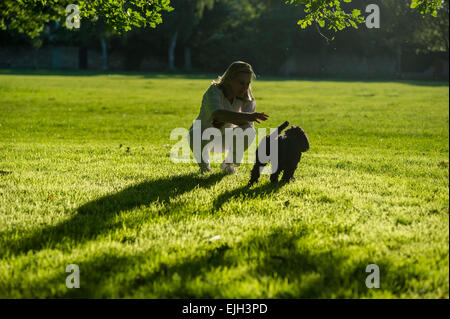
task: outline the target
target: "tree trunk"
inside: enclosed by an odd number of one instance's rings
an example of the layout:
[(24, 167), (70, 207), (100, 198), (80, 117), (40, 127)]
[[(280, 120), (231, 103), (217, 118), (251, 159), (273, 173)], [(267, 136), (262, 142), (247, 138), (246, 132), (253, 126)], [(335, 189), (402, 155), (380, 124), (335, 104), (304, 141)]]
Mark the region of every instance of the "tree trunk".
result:
[(52, 44), (51, 48), (52, 64), (52, 69), (59, 69), (62, 67), (61, 58), (61, 53), (59, 49), (60, 48), (54, 47)]
[(78, 51), (78, 68), (81, 69), (87, 69), (88, 65), (88, 51), (86, 46), (84, 45), (80, 45)]
[(402, 49), (401, 45), (399, 45), (397, 46), (396, 55), (396, 68), (397, 76), (401, 78), (402, 76)]
[(323, 77), (326, 73), (327, 53), (327, 46), (325, 42), (323, 41), (321, 41), (321, 45), (320, 60), (320, 66), (319, 74)]
[(105, 37), (103, 36), (100, 38), (102, 50), (102, 70), (104, 71), (108, 70), (108, 57), (107, 42)]
[(175, 50), (178, 33), (178, 31), (176, 31), (172, 37), (171, 40), (168, 53), (169, 57), (169, 70), (174, 70), (175, 68), (175, 53), (174, 55)]
[(191, 55), (191, 51), (189, 47), (185, 47), (184, 53), (185, 63), (185, 69), (189, 71), (190, 70), (192, 69)]

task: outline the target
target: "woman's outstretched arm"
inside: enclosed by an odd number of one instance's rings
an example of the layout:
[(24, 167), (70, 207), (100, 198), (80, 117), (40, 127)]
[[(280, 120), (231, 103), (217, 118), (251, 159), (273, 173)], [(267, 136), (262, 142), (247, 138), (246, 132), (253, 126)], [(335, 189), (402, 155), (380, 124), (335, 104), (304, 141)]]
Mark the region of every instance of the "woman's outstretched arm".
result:
[(222, 109), (215, 111), (212, 115), (212, 120), (213, 124), (216, 123), (231, 123), (237, 125), (243, 125), (255, 121), (259, 123), (259, 120), (265, 121), (269, 117), (265, 113), (251, 112), (252, 113), (244, 112), (238, 112)]

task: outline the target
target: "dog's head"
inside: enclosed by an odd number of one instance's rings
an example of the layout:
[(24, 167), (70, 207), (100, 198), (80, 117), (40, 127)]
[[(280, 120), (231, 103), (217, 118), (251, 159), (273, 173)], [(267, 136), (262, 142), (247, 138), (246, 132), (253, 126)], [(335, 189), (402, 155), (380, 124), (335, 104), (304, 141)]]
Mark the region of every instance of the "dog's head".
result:
[(291, 140), (293, 140), (296, 145), (299, 145), (300, 149), (301, 152), (305, 152), (309, 150), (309, 142), (308, 138), (306, 134), (302, 128), (297, 126), (292, 126), (287, 130), (285, 131), (285, 135)]

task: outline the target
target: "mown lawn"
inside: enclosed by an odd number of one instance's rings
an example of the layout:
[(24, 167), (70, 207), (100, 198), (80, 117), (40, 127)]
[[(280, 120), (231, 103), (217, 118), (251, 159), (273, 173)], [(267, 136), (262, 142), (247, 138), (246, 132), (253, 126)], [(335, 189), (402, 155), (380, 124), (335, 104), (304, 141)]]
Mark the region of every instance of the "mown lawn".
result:
[[(202, 96), (213, 77), (146, 74), (115, 74), (11, 72), (0, 70), (0, 298), (70, 298), (74, 297), (143, 298), (449, 298), (449, 83), (328, 81), (258, 79), (252, 84), (258, 110), (270, 114), (270, 119), (256, 127), (275, 127), (285, 120), (305, 128), (312, 147), (303, 157), (295, 176), (298, 181), (281, 187), (271, 185), (264, 175), (256, 186), (246, 188), (252, 164), (241, 165), (238, 176), (221, 175), (219, 164), (213, 164), (213, 173), (199, 177), (196, 164), (171, 162), (169, 154), (176, 141), (170, 140), (170, 132), (177, 127), (189, 128), (198, 112)], [(66, 289), (66, 267), (74, 263), (80, 268), (80, 289)], [(380, 270), (380, 288), (368, 289), (365, 284), (368, 264), (377, 264)]]

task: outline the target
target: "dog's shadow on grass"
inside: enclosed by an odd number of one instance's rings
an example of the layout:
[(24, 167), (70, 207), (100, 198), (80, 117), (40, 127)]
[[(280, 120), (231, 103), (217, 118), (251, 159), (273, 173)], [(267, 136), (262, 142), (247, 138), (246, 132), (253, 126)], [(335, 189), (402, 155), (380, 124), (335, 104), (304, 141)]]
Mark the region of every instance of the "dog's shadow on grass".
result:
[(267, 197), (274, 193), (278, 192), (286, 183), (281, 181), (277, 183), (265, 183), (259, 186), (251, 186), (246, 185), (223, 193), (217, 197), (213, 204), (214, 209), (218, 210), (227, 202), (234, 198), (242, 197), (244, 200), (247, 199)]
[[(74, 242), (78, 244), (92, 239), (107, 232), (111, 232), (114, 228), (122, 227), (122, 223), (115, 223), (114, 219), (119, 213), (129, 211), (137, 207), (147, 206), (156, 202), (164, 206), (168, 205), (171, 199), (197, 188), (209, 188), (221, 180), (225, 175), (221, 173), (210, 174), (203, 176), (193, 173), (147, 181), (130, 186), (118, 192), (100, 197), (80, 206), (72, 217), (58, 224), (43, 228), (17, 239), (13, 236), (7, 236), (5, 247), (6, 251), (0, 248), (0, 256), (9, 251), (13, 254), (26, 253), (31, 250), (40, 250), (46, 248), (70, 249)], [(68, 245), (57, 245), (64, 241)]]

